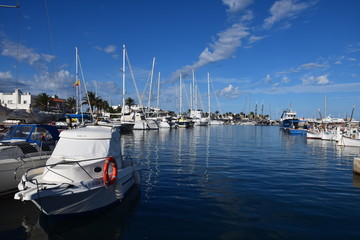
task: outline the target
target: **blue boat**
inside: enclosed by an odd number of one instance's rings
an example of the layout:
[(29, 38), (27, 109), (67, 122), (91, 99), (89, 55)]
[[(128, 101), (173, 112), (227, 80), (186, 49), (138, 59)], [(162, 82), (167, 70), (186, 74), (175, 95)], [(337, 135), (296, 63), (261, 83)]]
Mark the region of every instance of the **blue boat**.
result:
[(299, 120), (296, 116), (296, 112), (293, 112), (291, 108), (289, 109), (284, 110), (281, 116), (280, 121), (280, 127), (283, 128), (292, 128), (290, 127), (294, 126), (294, 122), (300, 121)]
[(307, 129), (307, 128), (303, 126), (302, 127), (300, 123), (304, 123), (307, 121), (303, 121), (297, 118), (296, 116), (296, 112), (293, 112), (291, 108), (283, 111), (283, 112), (280, 119), (280, 128), (291, 135), (306, 135)]

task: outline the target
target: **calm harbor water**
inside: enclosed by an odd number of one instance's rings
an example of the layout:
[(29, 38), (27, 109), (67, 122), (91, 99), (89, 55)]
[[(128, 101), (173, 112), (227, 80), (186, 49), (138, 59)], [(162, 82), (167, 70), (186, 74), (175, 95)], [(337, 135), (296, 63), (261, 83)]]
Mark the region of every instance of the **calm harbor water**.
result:
[(122, 136), (122, 148), (124, 154), (129, 154), (143, 165), (141, 189), (134, 189), (124, 201), (110, 210), (95, 215), (58, 222), (53, 222), (43, 217), (32, 203), (24, 203), (10, 199), (0, 199), (0, 239), (186, 239), (219, 239), (223, 240), (244, 239), (360, 239), (360, 206), (360, 177), (352, 173), (353, 158), (360, 153), (358, 148), (338, 148), (334, 143), (317, 140), (308, 140), (303, 136), (291, 136), (282, 133), (278, 127), (266, 126), (213, 126), (182, 129), (151, 131), (136, 131)]

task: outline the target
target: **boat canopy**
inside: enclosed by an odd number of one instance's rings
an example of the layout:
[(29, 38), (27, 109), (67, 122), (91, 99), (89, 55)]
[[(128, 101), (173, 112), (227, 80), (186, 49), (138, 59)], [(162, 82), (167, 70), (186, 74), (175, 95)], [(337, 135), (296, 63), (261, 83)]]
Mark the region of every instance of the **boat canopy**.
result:
[(121, 155), (120, 150), (120, 131), (114, 128), (101, 126), (85, 126), (87, 127), (70, 130), (66, 130), (60, 133), (60, 139), (55, 148), (50, 158), (48, 159), (47, 164), (56, 164), (61, 162), (74, 161), (78, 161), (92, 159), (105, 158), (109, 156), (112, 156), (116, 158)]
[(31, 143), (35, 143), (39, 145), (53, 145), (59, 138), (59, 134), (58, 130), (55, 126), (36, 124), (22, 124), (20, 125), (14, 125), (9, 128), (2, 137), (1, 142), (4, 143), (17, 142), (22, 141)]

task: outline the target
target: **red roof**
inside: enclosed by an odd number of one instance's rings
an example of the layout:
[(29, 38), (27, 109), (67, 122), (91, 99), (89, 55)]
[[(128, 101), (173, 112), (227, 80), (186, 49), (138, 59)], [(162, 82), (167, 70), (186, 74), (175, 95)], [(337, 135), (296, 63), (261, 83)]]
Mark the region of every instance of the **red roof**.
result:
[(58, 102), (65, 103), (66, 101), (67, 100), (57, 98), (52, 98), (51, 102), (52, 101), (54, 102)]

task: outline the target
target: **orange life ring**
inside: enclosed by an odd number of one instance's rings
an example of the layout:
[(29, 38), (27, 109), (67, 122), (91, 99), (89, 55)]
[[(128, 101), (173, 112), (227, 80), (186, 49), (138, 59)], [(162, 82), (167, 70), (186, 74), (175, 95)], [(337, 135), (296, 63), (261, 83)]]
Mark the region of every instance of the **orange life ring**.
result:
[[(110, 185), (115, 183), (117, 175), (117, 165), (116, 161), (114, 157), (111, 156), (106, 158), (103, 168), (103, 177), (105, 185)], [(112, 171), (111, 176), (109, 176), (108, 169), (110, 162), (112, 165)]]

